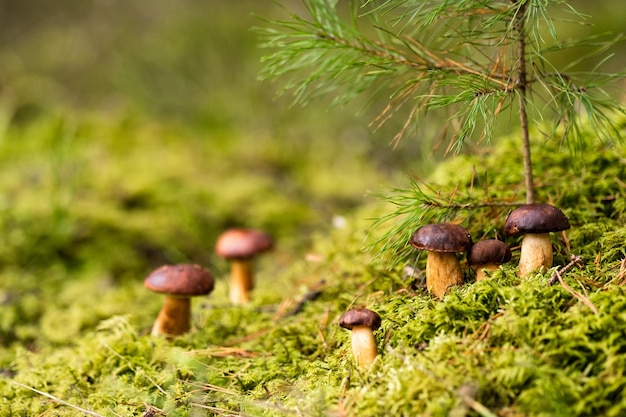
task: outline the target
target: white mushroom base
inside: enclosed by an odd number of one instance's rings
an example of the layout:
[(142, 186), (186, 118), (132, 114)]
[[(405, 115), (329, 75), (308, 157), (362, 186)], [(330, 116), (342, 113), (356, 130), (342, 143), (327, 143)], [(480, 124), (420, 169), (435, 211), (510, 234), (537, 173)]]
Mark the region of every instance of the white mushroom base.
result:
[(523, 236), (521, 244), (521, 252), (519, 264), (519, 275), (523, 277), (535, 272), (541, 271), (544, 268), (551, 268), (553, 261), (553, 253), (552, 244), (549, 233), (537, 234), (532, 234), (528, 233)]
[(372, 329), (364, 326), (352, 327), (351, 334), (352, 350), (357, 366), (361, 368), (368, 368), (374, 361), (378, 354), (376, 347), (376, 344)]
[(429, 292), (439, 298), (443, 298), (450, 287), (463, 284), (463, 275), (457, 258), (455, 253), (439, 252), (432, 251), (428, 253), (426, 269), (426, 285)]

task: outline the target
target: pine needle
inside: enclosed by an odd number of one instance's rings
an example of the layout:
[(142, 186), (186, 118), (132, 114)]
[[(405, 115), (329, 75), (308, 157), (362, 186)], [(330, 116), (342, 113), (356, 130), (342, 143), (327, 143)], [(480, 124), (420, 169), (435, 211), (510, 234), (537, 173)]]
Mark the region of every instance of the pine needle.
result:
[(71, 408), (81, 412), (88, 415), (96, 417), (105, 417), (102, 415), (94, 412), (77, 406), (56, 397), (48, 393), (41, 391), (29, 386), (20, 383), (15, 381), (11, 381), (12, 384), (25, 388), (34, 392), (38, 394), (53, 400), (63, 405)]

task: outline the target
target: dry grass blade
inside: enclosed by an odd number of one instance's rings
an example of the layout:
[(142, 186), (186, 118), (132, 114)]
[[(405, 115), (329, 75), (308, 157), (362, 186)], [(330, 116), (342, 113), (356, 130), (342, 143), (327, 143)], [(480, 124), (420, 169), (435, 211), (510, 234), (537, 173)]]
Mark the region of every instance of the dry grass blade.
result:
[(605, 286), (611, 284), (617, 285), (621, 286), (626, 284), (626, 258), (625, 258), (620, 262), (620, 266), (619, 273), (612, 280), (608, 282)]
[(227, 342), (227, 346), (232, 346), (251, 341), (259, 337), (261, 337), (268, 333), (273, 329), (271, 328), (266, 328), (239, 338), (232, 340), (231, 340)]
[(488, 408), (474, 398), (475, 393), (473, 388), (467, 385), (465, 385), (460, 388), (458, 392), (459, 396), (463, 402), (470, 408), (483, 417), (497, 417), (496, 414), (492, 413)]
[(20, 387), (25, 388), (45, 397), (46, 397), (59, 403), (88, 415), (96, 417), (105, 417), (100, 414), (94, 412), (80, 407), (58, 398), (48, 393), (41, 391), (29, 386), (20, 383), (13, 380), (11, 383)]
[(227, 416), (242, 417), (246, 416), (246, 414), (245, 414), (231, 410), (229, 410), (217, 407), (196, 403), (190, 403), (191, 406), (194, 407), (205, 409), (210, 411), (215, 415)]
[(246, 349), (234, 347), (217, 347), (208, 349), (192, 350), (186, 353), (189, 355), (195, 356), (210, 357), (226, 357), (249, 358), (253, 358), (261, 356), (269, 356), (270, 354), (262, 352), (253, 352)]
[(564, 281), (560, 273), (556, 270), (556, 275), (561, 285), (576, 298), (592, 310), (595, 315), (598, 315), (599, 313), (597, 309), (593, 303), (586, 297), (582, 294), (578, 292), (571, 287), (566, 283)]
[(233, 396), (235, 396), (239, 394), (236, 392), (220, 386), (208, 383), (196, 383), (189, 381), (184, 381), (188, 385), (199, 389), (195, 391), (206, 391), (217, 392)]

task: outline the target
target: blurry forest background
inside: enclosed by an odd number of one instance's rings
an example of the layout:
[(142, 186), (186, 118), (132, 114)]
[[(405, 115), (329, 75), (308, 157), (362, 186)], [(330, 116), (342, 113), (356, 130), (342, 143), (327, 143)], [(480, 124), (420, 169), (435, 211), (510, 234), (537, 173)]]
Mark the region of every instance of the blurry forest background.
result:
[[(404, 141), (395, 153), (389, 148), (390, 132), (395, 132), (397, 125), (375, 133), (366, 126), (380, 108), (366, 109), (366, 103), (357, 103), (351, 108), (328, 111), (323, 103), (305, 108), (290, 108), (290, 96), (276, 97), (281, 85), (258, 81), (261, 57), (271, 51), (260, 49), (258, 34), (251, 28), (266, 25), (262, 19), (276, 19), (303, 8), (300, 0), (280, 1), (284, 8), (269, 0), (256, 1), (240, 0), (234, 2), (185, 0), (174, 2), (159, 0), (148, 2), (109, 0), (43, 2), (32, 0), (12, 1), (0, 1), (0, 100), (3, 117), (18, 121), (49, 109), (112, 113), (117, 115), (133, 112), (162, 121), (174, 121), (202, 132), (211, 141), (211, 132), (230, 131), (253, 140), (276, 140), (286, 147), (303, 142), (327, 143), (328, 148), (348, 150), (366, 149), (371, 163), (395, 169), (428, 172), (419, 165), (429, 160), (430, 144), (413, 139)], [(589, 26), (563, 26), (562, 39), (609, 32), (620, 33), (626, 29), (626, 3), (619, 0), (571, 1), (571, 5), (581, 13), (590, 15)], [(626, 55), (621, 42), (611, 51), (619, 55), (606, 63), (605, 71), (622, 71), (626, 66)], [(563, 61), (576, 57), (562, 56)], [(317, 136), (327, 136), (318, 142)], [(316, 152), (324, 152), (316, 145)]]

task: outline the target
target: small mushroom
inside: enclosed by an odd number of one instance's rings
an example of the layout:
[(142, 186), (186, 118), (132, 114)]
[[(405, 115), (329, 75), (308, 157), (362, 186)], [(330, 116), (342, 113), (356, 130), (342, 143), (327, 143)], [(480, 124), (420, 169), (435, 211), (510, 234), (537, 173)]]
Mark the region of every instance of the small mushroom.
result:
[(215, 248), (217, 255), (231, 262), (231, 279), (229, 295), (230, 301), (234, 304), (247, 304), (250, 300), (250, 294), (254, 286), (253, 258), (262, 253), (272, 249), (274, 245), (273, 239), (268, 235), (256, 229), (237, 228), (228, 230), (221, 234), (218, 239)]
[(551, 205), (543, 203), (533, 203), (524, 205), (510, 212), (505, 223), (505, 235), (510, 236), (523, 235), (521, 246), (521, 252), (519, 264), (519, 274), (523, 277), (535, 272), (552, 266), (553, 258), (553, 251), (550, 233), (569, 229), (570, 225), (566, 216), (557, 208)]
[(343, 328), (351, 330), (351, 340), (353, 353), (357, 366), (361, 368), (367, 368), (373, 363), (377, 356), (376, 342), (373, 333), (373, 331), (379, 328), (381, 324), (381, 317), (375, 312), (365, 308), (354, 308), (344, 313), (340, 318), (339, 325)]
[(166, 295), (164, 303), (154, 324), (152, 330), (152, 336), (164, 335), (169, 338), (186, 333), (190, 328), (191, 305), (190, 297), (212, 293), (214, 286), (214, 279), (208, 271), (199, 265), (193, 264), (178, 264), (176, 265), (165, 265), (153, 271), (144, 281), (144, 286), (149, 290)]
[(426, 270), (426, 284), (428, 291), (433, 293), (437, 298), (443, 298), (450, 287), (457, 285), (461, 285), (464, 281), (460, 265), (455, 253), (468, 251), (472, 244), (471, 238), (468, 232), (461, 226), (449, 223), (425, 225), (414, 232), (410, 240), (410, 244), (417, 249), (428, 251)]
[(480, 281), (488, 278), (490, 274), (496, 271), (501, 265), (510, 261), (512, 257), (510, 249), (504, 242), (496, 239), (486, 239), (473, 244), (468, 255), (468, 262), (476, 272), (476, 280)]

